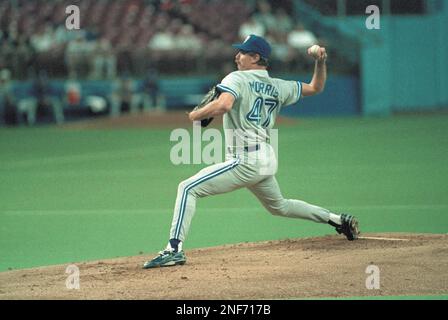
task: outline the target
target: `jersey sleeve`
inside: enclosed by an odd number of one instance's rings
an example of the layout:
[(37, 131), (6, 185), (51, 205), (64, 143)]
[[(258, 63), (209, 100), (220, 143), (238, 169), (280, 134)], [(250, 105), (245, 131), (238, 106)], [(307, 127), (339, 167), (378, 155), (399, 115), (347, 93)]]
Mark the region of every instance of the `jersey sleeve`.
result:
[(223, 79), (220, 84), (217, 85), (217, 88), (222, 92), (227, 92), (231, 94), (237, 99), (239, 98), (241, 91), (241, 82), (240, 77), (237, 73), (233, 72), (232, 72)]
[(299, 100), (301, 96), (302, 92), (302, 83), (299, 81), (285, 81), (282, 85), (282, 90), (284, 93), (285, 100), (283, 103), (285, 106), (297, 103)]

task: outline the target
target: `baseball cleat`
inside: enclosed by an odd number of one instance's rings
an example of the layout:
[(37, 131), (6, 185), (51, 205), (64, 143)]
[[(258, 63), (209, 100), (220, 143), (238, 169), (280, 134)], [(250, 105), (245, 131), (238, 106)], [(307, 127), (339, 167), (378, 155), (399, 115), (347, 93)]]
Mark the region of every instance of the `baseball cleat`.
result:
[(357, 219), (354, 217), (350, 215), (346, 214), (341, 214), (341, 220), (342, 224), (338, 226), (336, 226), (336, 230), (340, 235), (341, 233), (345, 235), (349, 241), (355, 240), (359, 237), (358, 236), (360, 233)]
[(181, 265), (185, 264), (186, 260), (186, 255), (185, 257), (184, 251), (175, 252), (174, 250), (166, 249), (158, 253), (160, 254), (153, 259), (144, 263), (143, 267), (144, 269), (160, 267), (165, 267), (170, 266)]

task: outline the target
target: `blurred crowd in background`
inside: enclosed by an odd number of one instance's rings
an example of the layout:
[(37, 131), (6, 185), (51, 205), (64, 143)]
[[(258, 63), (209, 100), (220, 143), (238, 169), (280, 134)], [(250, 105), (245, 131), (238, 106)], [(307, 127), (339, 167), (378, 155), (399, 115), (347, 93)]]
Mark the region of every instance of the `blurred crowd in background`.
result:
[(67, 30), (65, 23), (68, 14), (64, 11), (69, 4), (63, 0), (7, 0), (0, 2), (0, 69), (9, 69), (12, 79), (29, 79), (44, 70), (49, 77), (65, 77), (81, 79), (111, 79), (123, 74), (141, 78), (150, 67), (165, 75), (214, 74), (234, 69), (233, 60), (235, 52), (230, 44), (243, 41), (248, 34), (256, 34), (266, 37), (272, 45), (271, 67), (279, 72), (292, 71), (297, 74), (314, 63), (305, 55), (306, 48), (314, 44), (325, 44), (325, 40), (306, 28), (292, 16), (292, 0), (279, 1), (257, 0), (248, 1), (232, 0), (124, 0), (120, 1), (100, 0), (76, 0), (69, 2), (80, 8), (80, 30)]
[[(277, 73), (299, 74), (312, 72), (314, 61), (306, 53), (307, 48), (315, 44), (325, 45), (331, 56), (332, 73), (353, 73), (357, 70), (339, 54), (338, 48), (329, 46), (325, 38), (308, 29), (294, 16), (294, 0), (70, 0), (0, 0), (0, 123), (33, 125), (47, 113), (55, 123), (63, 123), (70, 112), (89, 106), (89, 112), (118, 116), (122, 111), (165, 110), (170, 97), (171, 105), (193, 106), (201, 93), (192, 90), (182, 93), (181, 102), (175, 102), (176, 92), (167, 92), (160, 88), (160, 77), (203, 77), (207, 75), (218, 81), (235, 69), (234, 58), (236, 51), (230, 44), (242, 42), (250, 34), (263, 35), (271, 44), (270, 69)], [(69, 5), (75, 5), (79, 8), (80, 30), (69, 30), (66, 26), (66, 20), (74, 12), (65, 12)], [(86, 84), (86, 80), (104, 80), (100, 86)], [(205, 93), (208, 88), (195, 85)]]
[[(88, 114), (117, 116), (123, 111), (186, 109), (197, 104), (209, 88), (235, 69), (234, 57), (237, 51), (230, 44), (242, 42), (250, 33), (264, 36), (272, 45), (269, 70), (272, 76), (293, 79), (305, 79), (311, 76), (314, 62), (306, 53), (308, 47), (318, 44), (326, 47), (328, 54), (327, 64), (332, 77), (342, 79), (353, 89), (352, 101), (359, 101), (357, 80), (366, 81), (368, 73), (364, 70), (373, 70), (363, 57), (374, 52), (384, 52), (379, 57), (388, 56), (386, 36), (357, 28), (356, 24), (362, 28), (365, 24), (366, 7), (373, 4), (381, 8), (383, 15), (431, 15), (443, 11), (442, 0), (409, 0), (403, 1), (377, 0), (0, 0), (0, 124), (34, 124), (50, 113), (52, 122), (61, 123), (76, 117), (73, 113), (87, 110)], [(67, 11), (73, 4), (79, 9), (79, 30), (68, 30), (66, 21), (73, 21), (73, 11)], [(395, 36), (394, 30), (407, 30), (406, 24), (392, 24), (389, 35)], [(426, 19), (432, 27), (443, 26), (436, 16), (434, 20)], [(347, 104), (344, 96), (341, 106), (353, 105), (352, 111), (360, 109), (355, 103)], [(367, 50), (366, 43), (372, 44), (383, 51)], [(359, 15), (355, 19), (345, 20), (348, 15)], [(408, 24), (406, 20), (395, 20)]]

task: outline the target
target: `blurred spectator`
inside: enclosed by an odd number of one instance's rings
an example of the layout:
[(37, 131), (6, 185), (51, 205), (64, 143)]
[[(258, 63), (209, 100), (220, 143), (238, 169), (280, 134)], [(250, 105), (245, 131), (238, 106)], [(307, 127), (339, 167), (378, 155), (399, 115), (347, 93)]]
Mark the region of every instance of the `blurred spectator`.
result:
[(250, 35), (253, 34), (264, 37), (265, 33), (265, 27), (260, 23), (252, 17), (250, 17), (246, 22), (242, 24), (239, 30), (239, 36), (241, 40), (243, 40)]
[(267, 38), (270, 43), (272, 47), (272, 54), (271, 65), (273, 69), (284, 71), (283, 69), (287, 70), (290, 68), (290, 64), (293, 59), (294, 55), (292, 48), (287, 44), (287, 34), (280, 32), (270, 32), (267, 37)]
[(147, 72), (145, 77), (142, 82), (142, 92), (143, 108), (145, 111), (152, 110), (165, 110), (166, 105), (164, 96), (160, 93), (159, 82), (159, 75), (157, 69), (153, 68), (149, 68)]
[(310, 31), (306, 30), (302, 24), (298, 24), (294, 30), (289, 33), (288, 38), (288, 44), (292, 47), (302, 52), (311, 46), (318, 43), (318, 41), (314, 34)]
[(15, 49), (15, 54), (13, 58), (12, 64), (12, 68), (14, 72), (15, 77), (19, 79), (25, 79), (29, 72), (32, 72), (31, 68), (35, 54), (35, 52), (32, 47), (29, 40), (25, 35), (21, 35), (18, 40), (17, 45)]
[(9, 43), (13, 43), (18, 40), (19, 34), (18, 29), (18, 25), (16, 20), (12, 20), (9, 25), (8, 28), (6, 35), (7, 35), (7, 41), (11, 42)]
[(64, 120), (63, 107), (60, 98), (59, 98), (53, 94), (49, 79), (47, 73), (44, 71), (40, 71), (37, 77), (34, 82), (33, 87), (33, 93), (37, 103), (37, 109), (46, 109), (51, 108), (54, 117), (55, 123), (61, 124)]
[(17, 123), (17, 117), (14, 95), (12, 88), (11, 80), (11, 74), (10, 70), (6, 69), (2, 69), (0, 72), (0, 124), (6, 123), (7, 124), (13, 124)]
[(14, 41), (10, 40), (9, 36), (7, 35), (2, 44), (0, 47), (0, 57), (1, 55), (0, 64), (0, 68), (3, 67), (8, 67), (9, 70), (11, 68), (15, 53)]
[(66, 28), (65, 24), (59, 24), (54, 31), (54, 38), (53, 38), (57, 44), (64, 44), (70, 42), (70, 41), (75, 39), (77, 34), (76, 32), (70, 31)]
[[(158, 70), (165, 72), (184, 72), (185, 67), (190, 68), (181, 58), (185, 53), (177, 51), (176, 35), (179, 33), (182, 26), (182, 21), (178, 19), (170, 20), (163, 16), (159, 18), (156, 26), (159, 30), (152, 38), (149, 42), (148, 46), (150, 49), (151, 58)], [(163, 25), (165, 29), (160, 29)]]
[(293, 21), (283, 8), (279, 8), (276, 10), (275, 17), (275, 21), (276, 19), (274, 30), (278, 32), (287, 33), (288, 33), (293, 29), (294, 25)]
[(66, 62), (70, 79), (79, 78), (85, 73), (86, 65), (86, 59), (90, 50), (89, 44), (86, 42), (84, 37), (82, 33), (77, 33), (75, 40), (70, 41), (66, 48), (65, 53)]
[(181, 28), (178, 34), (174, 38), (174, 45), (176, 49), (190, 52), (195, 54), (202, 49), (202, 44), (199, 38), (194, 34), (193, 27), (190, 25), (185, 24)]
[(137, 86), (136, 82), (126, 75), (120, 78), (115, 82), (113, 91), (111, 95), (111, 106), (110, 115), (113, 117), (119, 116), (122, 110), (127, 110), (128, 108), (132, 114), (138, 111), (141, 98), (137, 91)]
[(271, 6), (268, 1), (264, 0), (258, 2), (258, 11), (255, 15), (254, 17), (256, 21), (262, 25), (267, 30), (272, 30), (276, 28), (276, 23), (277, 23), (276, 19), (272, 13), (271, 8)]
[(164, 30), (166, 31), (161, 31), (155, 34), (151, 40), (150, 41), (148, 45), (149, 48), (158, 51), (169, 51), (174, 49), (175, 47), (174, 35), (173, 34), (170, 30)]
[(81, 86), (79, 82), (73, 79), (68, 81), (65, 84), (65, 96), (64, 100), (67, 107), (75, 106), (79, 106), (81, 102), (82, 95)]
[(48, 51), (53, 46), (54, 40), (54, 35), (53, 30), (50, 24), (46, 24), (45, 26), (40, 28), (36, 34), (32, 35), (31, 39), (31, 43), (33, 47), (36, 51), (38, 53), (40, 53)]
[(37, 115), (45, 115), (48, 109), (51, 109), (55, 122), (59, 124), (63, 123), (64, 119), (62, 101), (53, 95), (47, 74), (44, 70), (40, 70), (33, 82), (31, 90), (31, 96), (25, 98), (18, 101), (18, 109), (19, 115), (26, 114), (27, 125), (34, 125), (36, 121)]
[(171, 70), (184, 73), (189, 72), (193, 69), (197, 67), (198, 58), (202, 50), (202, 43), (200, 38), (196, 35), (194, 33), (192, 26), (185, 24), (180, 27), (177, 33), (174, 37), (174, 51), (165, 57), (171, 60), (171, 64), (168, 60), (166, 65), (171, 65), (169, 69), (163, 68), (162, 70)]
[(105, 38), (101, 38), (99, 41), (95, 41), (95, 44), (93, 49), (92, 58), (91, 78), (96, 79), (105, 79), (103, 78), (111, 79), (116, 76), (117, 60), (112, 47), (109, 41)]

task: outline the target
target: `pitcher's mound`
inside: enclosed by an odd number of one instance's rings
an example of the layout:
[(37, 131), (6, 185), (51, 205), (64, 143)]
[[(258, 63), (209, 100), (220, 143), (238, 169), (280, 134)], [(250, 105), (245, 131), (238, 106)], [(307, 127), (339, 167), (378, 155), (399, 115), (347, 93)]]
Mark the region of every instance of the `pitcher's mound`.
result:
[(332, 236), (237, 244), (204, 249), (186, 250), (187, 264), (182, 266), (143, 270), (141, 265), (155, 254), (92, 262), (74, 263), (79, 269), (79, 289), (67, 289), (66, 281), (69, 274), (65, 273), (68, 264), (0, 273), (0, 299), (47, 299), (51, 298), (76, 299), (283, 299), (313, 297), (349, 297), (387, 295), (442, 295), (448, 293), (448, 235), (395, 233), (391, 234), (364, 234), (362, 239), (350, 242), (341, 236)]

